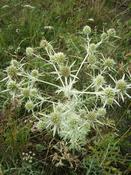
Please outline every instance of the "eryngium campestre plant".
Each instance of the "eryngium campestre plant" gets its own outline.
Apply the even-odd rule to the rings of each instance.
[[[30,59],[25,60],[23,64],[13,59],[6,70],[7,76],[1,81],[6,81],[7,89],[1,92],[8,92],[10,96],[10,100],[14,100],[15,97],[20,100],[21,104],[24,104],[25,108],[34,117],[36,129],[41,132],[46,129],[47,131],[52,133],[54,138],[57,134],[59,138],[64,140],[71,149],[81,149],[86,144],[88,135],[92,130],[92,129],[97,131],[106,125],[112,127],[105,116],[107,112],[106,108],[109,106],[120,105],[120,100],[124,101],[125,98],[131,98],[128,93],[128,89],[131,88],[128,77],[128,71],[120,78],[116,66],[116,60],[107,56],[100,48],[107,44],[107,40],[109,42],[116,38],[116,31],[114,29],[110,29],[106,32],[104,31],[100,36],[100,40],[94,43],[91,35],[92,31],[89,26],[85,26],[83,30],[84,43],[85,49],[84,58],[82,59],[80,64],[75,64],[75,59],[72,64],[70,60],[63,52],[56,52],[51,43],[45,40],[40,41],[40,45],[35,48],[27,47],[26,50],[26,58],[30,57]],[[31,59],[40,59],[44,69],[39,69],[36,67],[28,70],[26,64]],[[81,71],[83,67],[86,68],[84,74],[84,84],[81,83]],[[44,91],[38,84],[44,87],[48,86],[49,92],[48,90]],[[48,69],[49,72],[45,72],[44,65],[47,65]],[[50,90],[50,86],[54,93],[51,96]],[[51,78],[45,78],[49,73]],[[43,56],[43,52],[46,53],[47,57]],[[78,90],[78,82],[80,86]]]

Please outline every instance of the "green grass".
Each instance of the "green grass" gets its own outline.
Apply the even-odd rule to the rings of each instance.
[[[37,46],[42,38],[46,38],[47,40],[52,42],[56,50],[66,51],[68,54],[70,59],[76,59],[71,57],[74,55],[81,55],[83,52],[81,45],[81,40],[79,31],[87,24],[99,32],[108,28],[114,27],[121,38],[118,43],[114,53],[111,52],[111,56],[119,61],[120,65],[120,74],[123,70],[122,64],[124,61],[129,67],[131,58],[130,56],[126,56],[130,51],[130,41],[131,35],[130,26],[131,22],[130,17],[131,6],[130,1],[125,1],[125,3],[119,1],[97,0],[96,2],[83,0],[67,0],[63,1],[57,0],[32,0],[31,5],[35,8],[22,7],[28,3],[28,1],[12,0],[4,0],[0,2],[0,79],[5,76],[3,70],[9,65],[9,61],[13,58],[20,60],[25,56],[25,48],[29,46]],[[56,168],[51,161],[50,157],[46,160],[44,160],[47,151],[49,151],[49,155],[53,155],[55,152],[52,147],[48,147],[51,141],[51,136],[45,133],[41,134],[36,133],[33,136],[30,132],[31,125],[29,119],[23,111],[24,110],[15,109],[15,106],[11,106],[8,102],[4,103],[7,97],[0,94],[0,162],[1,166],[0,171],[0,175],[14,174],[19,175],[24,175],[28,174],[33,175],[50,175],[61,174],[70,175],[83,174],[81,175],[90,174],[88,175],[97,174],[129,174],[130,168],[130,164],[129,162],[130,156],[124,156],[130,153],[130,142],[129,144],[130,132],[129,128],[130,126],[130,102],[125,105],[123,114],[121,116],[121,110],[116,117],[116,123],[120,118],[120,122],[117,126],[121,137],[116,136],[115,138],[109,135],[108,137],[101,142],[95,145],[89,143],[86,156],[77,154],[80,162],[77,170],[71,169],[69,165],[69,161],[65,161],[65,168]],[[32,164],[22,162],[22,152],[30,150],[35,151],[37,156]],[[41,153],[37,152],[36,148],[38,143],[45,146],[45,150]],[[41,62],[35,61],[34,65],[41,66]],[[108,153],[104,160],[102,159],[102,155],[106,152]],[[0,90],[4,88],[3,83],[0,83]],[[52,29],[45,28],[45,26],[52,26]],[[53,141],[55,145],[58,141],[57,139]],[[75,155],[72,153],[70,159]],[[82,163],[84,159],[84,168]],[[111,148],[108,151],[108,146]],[[90,20],[92,17],[94,21]],[[84,83],[84,76],[82,80]],[[24,123],[26,119],[28,121]],[[118,141],[120,142],[115,145]]]

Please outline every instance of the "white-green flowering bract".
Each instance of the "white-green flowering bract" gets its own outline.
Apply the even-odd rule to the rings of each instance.
[[[128,92],[131,87],[128,76],[128,69],[121,78],[118,73],[116,65],[117,63],[114,58],[110,58],[102,52],[101,46],[107,48],[107,41],[111,42],[116,35],[115,29],[110,29],[106,32],[104,31],[100,36],[98,41],[93,41],[91,28],[89,26],[85,26],[82,33],[84,38],[85,54],[83,58],[79,64],[76,64],[75,59],[72,63],[67,55],[62,52],[56,52],[51,43],[45,40],[40,40],[40,46],[34,47],[27,47],[25,51],[27,59],[20,62],[16,60],[12,59],[10,64],[6,70],[7,76],[1,81],[6,81],[7,89],[2,91],[1,93],[8,92],[11,100],[18,99],[24,106],[26,111],[31,114],[35,121],[35,127],[40,132],[46,130],[51,133],[54,138],[57,134],[58,137],[66,142],[70,149],[80,149],[87,143],[88,135],[92,130],[92,129],[98,132],[99,128],[106,126],[110,127],[111,124],[107,122],[106,113],[107,115],[107,108],[112,107],[115,105],[120,105],[127,98],[131,98]],[[28,56],[31,59],[40,59],[42,67],[40,69],[36,67],[28,70],[26,64],[29,61]],[[53,91],[52,96],[49,90],[44,91],[40,87],[47,87]],[[82,75],[84,78],[84,83],[81,79],[81,69],[86,68]],[[45,70],[44,65],[47,65],[49,73]],[[41,55],[41,51],[45,56],[45,51],[47,57]],[[51,78],[46,78],[47,73]],[[80,86],[78,89],[78,82]]]

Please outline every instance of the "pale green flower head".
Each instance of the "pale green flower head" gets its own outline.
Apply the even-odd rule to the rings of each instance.
[[[47,49],[45,50],[49,52],[49,54],[52,54],[53,47],[52,46],[47,40],[41,40],[40,43],[40,48]]]
[[[87,117],[87,120],[91,121],[95,121],[97,116],[97,115],[96,111],[89,111],[87,114],[86,119]]]
[[[108,30],[107,33],[110,37],[112,37],[116,36],[116,30],[113,28],[112,28]]]
[[[17,66],[11,65],[6,69],[8,70],[6,70],[9,77],[13,78],[17,76],[18,70],[16,67]]]
[[[13,92],[18,90],[19,88],[19,86],[16,81],[10,80],[7,84],[7,90],[8,88],[11,92],[12,90]]]
[[[107,58],[106,60],[105,58],[104,65],[104,66],[108,68],[108,69],[112,69],[116,63],[115,62],[113,59],[109,58]]]
[[[96,51],[97,45],[95,43],[91,43],[89,46],[89,51],[90,53],[94,53]]]
[[[125,92],[127,88],[127,84],[125,80],[123,79],[119,80],[116,82],[116,89],[117,89],[121,92]]]
[[[83,29],[83,33],[86,35],[89,35],[91,33],[91,29],[90,26],[86,25]]]
[[[37,78],[39,77],[39,71],[36,69],[32,70],[31,73],[32,77]]]
[[[93,83],[95,88],[98,89],[102,87],[105,83],[105,78],[100,74],[98,75],[94,78],[93,79]]]
[[[112,105],[114,101],[118,104],[116,100],[115,99],[116,92],[115,89],[114,89],[110,87],[106,87],[104,90],[104,95],[103,93],[102,99],[105,105],[107,104],[108,105]]]
[[[34,50],[33,48],[29,47],[27,47],[26,50],[26,56],[29,57],[33,56]]]
[[[22,91],[22,95],[25,97],[29,97],[30,95],[30,89],[28,88],[23,88]]]
[[[20,63],[16,60],[12,59],[14,60],[11,60],[11,65],[17,68],[19,67]]]
[[[25,105],[25,109],[28,111],[32,111],[34,108],[34,103],[30,100],[28,100]]]
[[[57,53],[56,53],[50,57],[51,61],[58,64],[59,65],[63,65],[66,59],[66,56],[63,54],[65,53],[59,52]]]
[[[89,55],[88,58],[88,63],[92,65],[96,63],[97,59],[96,59],[95,55]]]
[[[48,41],[46,40],[41,40],[40,43],[40,47],[43,48],[48,47]]]
[[[101,117],[102,115],[102,117],[106,115],[106,109],[102,107],[100,108],[98,108],[97,111],[97,115]]]
[[[69,66],[60,66],[60,74],[65,77],[69,77],[71,75],[71,71]]]
[[[115,90],[113,88],[109,87],[108,87],[104,89],[104,94],[106,98],[114,98],[115,94]]]
[[[35,128],[36,127],[39,131],[41,131],[46,127],[45,123],[43,119],[40,119],[36,124]]]
[[[38,95],[38,90],[36,88],[32,88],[31,90],[30,88],[30,96],[33,97]]]
[[[59,112],[54,112],[50,114],[50,119],[53,125],[59,125],[61,120],[61,116]]]
[[[101,40],[104,41],[108,39],[108,34],[104,32],[101,34]]]

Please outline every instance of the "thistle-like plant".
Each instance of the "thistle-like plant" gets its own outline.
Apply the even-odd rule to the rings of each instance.
[[[6,81],[7,89],[2,91],[1,93],[8,92],[11,100],[18,99],[24,104],[25,108],[34,118],[36,127],[38,131],[46,130],[53,133],[53,137],[57,135],[72,149],[81,149],[86,143],[88,135],[93,129],[99,132],[99,128],[103,127],[106,125],[110,127],[111,125],[106,118],[107,109],[108,105],[112,107],[116,104],[120,106],[120,98],[124,102],[125,97],[131,98],[128,93],[128,90],[131,86],[128,82],[128,76],[124,74],[121,80],[117,78],[119,76],[114,66],[117,64],[113,58],[110,58],[102,52],[101,46],[105,46],[107,42],[110,42],[110,38],[117,38],[115,29],[110,29],[106,32],[102,33],[98,42],[94,43],[91,35],[92,31],[89,26],[85,26],[82,33],[84,38],[85,55],[80,64],[76,64],[67,58],[69,57],[62,52],[56,52],[52,45],[47,40],[42,40],[39,47],[34,48],[28,47],[26,49],[26,57],[30,59],[40,59],[42,64],[48,65],[51,71],[47,73],[54,79],[47,80],[44,73],[45,70],[39,70],[35,66],[35,69],[29,70],[26,67],[26,61],[23,60],[24,64],[15,60],[11,60],[11,64],[6,69],[7,76],[1,81]],[[55,95],[53,96],[41,89],[37,84],[43,84],[44,88],[47,85],[53,89]],[[84,66],[86,68],[84,80],[85,78],[84,87],[81,83],[80,75]],[[40,52],[46,52],[47,57],[43,56]],[[81,89],[76,85],[81,84]],[[88,104],[92,104],[91,109]],[[46,110],[48,106],[50,110]]]

